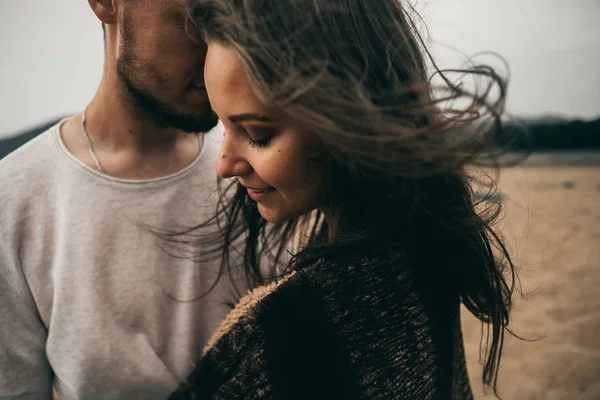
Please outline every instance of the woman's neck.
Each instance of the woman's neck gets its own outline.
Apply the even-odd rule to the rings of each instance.
[[[334,212],[332,208],[328,206],[324,206],[319,209],[322,214],[323,214],[327,228],[328,238],[328,242],[332,243],[337,233],[337,223]]]

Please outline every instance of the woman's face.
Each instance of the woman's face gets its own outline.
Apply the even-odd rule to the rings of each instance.
[[[210,44],[208,51],[205,68],[205,82],[212,107],[225,127],[225,135],[222,148],[216,166],[217,174],[224,178],[237,177],[239,183],[248,189],[248,195],[257,202],[259,213],[270,222],[280,222],[306,213],[325,204],[327,180],[325,166],[313,158],[315,153],[321,149],[316,137],[302,128],[279,110],[268,107],[260,101],[250,83],[246,71],[233,47],[216,44]]]

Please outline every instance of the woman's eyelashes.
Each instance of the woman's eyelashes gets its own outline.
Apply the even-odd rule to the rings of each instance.
[[[270,137],[268,138],[263,139],[259,140],[254,140],[248,135],[247,140],[248,138],[248,142],[252,148],[260,148],[268,146],[270,139]]]
[[[263,128],[247,128],[249,129],[244,129],[246,133],[247,140],[251,147],[256,148],[260,148],[268,146],[274,134],[274,130],[270,128],[269,129]]]

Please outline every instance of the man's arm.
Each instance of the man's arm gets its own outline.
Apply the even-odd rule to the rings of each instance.
[[[39,316],[37,308],[18,260],[18,256],[0,233],[0,399],[4,400],[29,399],[52,399],[52,372],[45,351],[47,331]]]

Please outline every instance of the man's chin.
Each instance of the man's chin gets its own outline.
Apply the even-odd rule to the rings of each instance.
[[[150,91],[138,88],[122,73],[120,76],[126,90],[135,105],[150,119],[158,125],[166,128],[171,127],[190,133],[206,133],[215,127],[218,122],[218,118],[211,108],[207,97],[198,101],[191,101],[185,105],[186,111],[180,110],[176,107],[161,99],[152,95]],[[198,106],[192,106],[195,102]]]
[[[218,125],[218,118],[214,115],[191,116],[189,115],[173,115],[166,121],[170,126],[188,133],[207,133]]]
[[[204,107],[203,113],[187,113],[179,111],[176,111],[167,107],[162,106],[160,107],[153,107],[149,110],[147,107],[146,110],[151,117],[159,124],[165,127],[170,127],[178,129],[188,133],[206,133],[213,129],[218,123],[218,116],[208,107]]]

